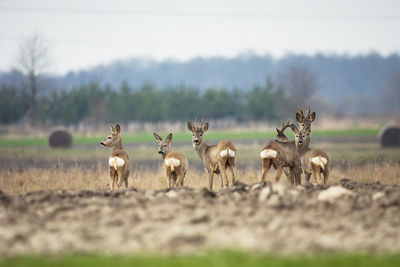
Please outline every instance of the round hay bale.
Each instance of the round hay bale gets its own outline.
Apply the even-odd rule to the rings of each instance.
[[[68,148],[72,146],[72,135],[64,128],[57,128],[53,130],[50,135],[48,141],[49,146],[53,148]]]
[[[382,147],[399,147],[400,145],[400,127],[396,126],[387,126],[383,128],[382,128],[379,134],[379,140]]]

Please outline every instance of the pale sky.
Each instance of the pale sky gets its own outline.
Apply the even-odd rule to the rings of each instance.
[[[385,55],[400,53],[400,1],[379,0],[375,1],[361,0],[354,1],[346,0],[327,1],[315,0],[281,0],[277,1],[255,0],[236,1],[232,0],[203,0],[199,1],[179,0],[112,1],[90,0],[71,0],[67,1],[47,0],[24,1],[20,0],[0,0],[0,71],[6,71],[16,66],[19,45],[23,39],[35,33],[40,33],[49,44],[51,65],[47,72],[63,74],[71,70],[78,70],[120,59],[126,59],[132,57],[149,57],[157,60],[174,59],[183,61],[198,56],[208,57],[215,56],[231,57],[251,51],[259,55],[270,54],[277,58],[289,53],[312,55],[316,53],[358,55],[373,51]]]

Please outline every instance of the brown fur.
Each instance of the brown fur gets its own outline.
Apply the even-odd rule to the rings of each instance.
[[[290,125],[290,120],[286,124],[282,123],[282,129],[276,129],[278,133],[274,141],[271,141],[266,144],[261,151],[263,151],[266,149],[271,149],[277,152],[276,158],[261,158],[262,164],[262,173],[261,177],[260,182],[264,181],[269,170],[272,165],[276,169],[276,173],[275,182],[279,181],[283,171],[283,167],[288,167],[289,171],[287,175],[292,185],[296,185],[301,183],[301,162],[299,154],[297,152],[296,146],[294,141],[288,141],[284,134],[284,130]]]
[[[161,154],[164,161],[163,162],[166,171],[166,175],[168,179],[168,187],[179,187],[177,186],[183,187],[184,181],[185,176],[188,170],[189,166],[188,160],[186,158],[182,153],[174,151],[170,151],[170,145],[172,141],[172,134],[171,132],[164,141],[157,133],[153,133],[155,138],[159,145],[159,154]],[[171,158],[174,158],[180,160],[180,165],[175,167],[173,166],[166,166],[165,161]]]
[[[320,149],[309,148],[311,138],[310,133],[307,129],[299,130],[296,125],[292,124],[291,128],[295,135],[295,143],[298,151],[301,157],[302,167],[305,174],[305,181],[309,182],[311,174],[313,174],[317,184],[322,184],[321,173],[325,176],[323,182],[325,184],[329,178],[330,166],[330,158],[328,154],[324,151]],[[322,167],[313,163],[312,159],[319,156],[323,157],[327,159],[327,162],[322,169]]]
[[[235,164],[236,149],[232,142],[227,140],[223,140],[219,141],[217,145],[206,145],[203,136],[208,129],[208,123],[203,124],[202,120],[200,124],[201,125],[197,125],[197,119],[194,126],[191,122],[187,122],[188,130],[192,132],[192,142],[195,149],[200,158],[202,159],[204,168],[207,173],[209,177],[209,189],[212,190],[213,186],[213,180],[214,174],[219,175],[220,180],[221,188],[229,186],[229,181],[226,170],[229,168],[231,175],[232,184],[236,183],[235,182]],[[227,149],[235,152],[235,156],[233,157],[225,156],[227,157],[222,157],[220,152]]]
[[[114,157],[118,157],[124,160],[124,166],[118,166],[116,170],[114,166],[109,165],[110,179],[110,189],[113,190],[116,183],[120,187],[122,186],[122,182],[124,182],[126,188],[128,188],[128,180],[130,172],[129,156],[122,148],[122,142],[120,136],[120,126],[117,124],[116,126],[110,125],[112,133],[104,139],[101,143],[104,147],[105,146],[109,147],[113,149],[113,151],[109,157],[109,159]]]

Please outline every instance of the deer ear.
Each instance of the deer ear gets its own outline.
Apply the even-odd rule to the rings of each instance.
[[[314,112],[309,116],[308,120],[309,118],[310,123],[314,121],[316,116],[316,113]]]
[[[206,122],[203,127],[203,131],[206,132],[207,131],[209,127],[209,123],[207,122]]]
[[[296,114],[296,120],[300,123],[303,121],[304,117],[298,112]]]
[[[282,136],[284,134],[279,130],[281,129],[276,128],[276,130],[279,136]]]
[[[119,124],[116,124],[115,129],[117,134],[119,134],[121,132],[121,128]]]
[[[156,141],[161,142],[162,140],[162,139],[158,134],[154,133],[153,132],[154,138],[155,136]]]
[[[166,140],[168,143],[172,141],[172,133],[169,133],[169,134],[166,139]]]
[[[113,133],[115,131],[115,127],[111,124],[110,123],[110,128]]]
[[[187,122],[187,127],[189,131],[193,132],[194,130],[193,124],[191,122]]]

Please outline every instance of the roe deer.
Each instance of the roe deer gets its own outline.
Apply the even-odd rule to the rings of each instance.
[[[281,129],[276,128],[278,134],[274,140],[269,142],[265,145],[260,153],[260,155],[262,162],[262,173],[261,177],[260,182],[264,181],[269,170],[272,164],[276,170],[275,182],[279,181],[283,171],[283,167],[289,167],[288,177],[292,185],[296,185],[301,184],[301,173],[302,173],[300,156],[297,151],[296,146],[294,141],[289,141],[284,133],[285,129],[291,126],[289,119],[286,123],[282,122],[282,126]]]
[[[190,122],[187,123],[188,130],[192,132],[192,140],[193,146],[198,155],[202,161],[205,169],[209,177],[209,189],[212,190],[213,186],[213,178],[214,174],[218,174],[220,178],[221,188],[229,186],[229,182],[227,174],[226,169],[229,168],[232,176],[232,184],[236,183],[235,182],[235,176],[234,172],[235,164],[236,149],[232,142],[227,140],[223,140],[219,141],[217,145],[209,145],[205,144],[203,134],[207,131],[209,126],[208,121],[204,124],[202,119],[199,126],[197,123],[197,118],[194,125]],[[224,184],[223,178],[226,182]]]
[[[315,120],[316,114],[315,112],[311,113],[311,109],[309,106],[307,109],[306,115],[304,115],[303,110],[299,107],[297,108],[296,119],[299,125],[299,130],[303,130],[304,129],[307,131],[311,131],[311,125],[314,120]]]
[[[158,153],[162,155],[166,172],[166,176],[168,177],[168,187],[170,188],[174,186],[178,187],[179,186],[183,187],[184,179],[186,174],[189,167],[188,161],[182,153],[174,151],[170,151],[170,146],[172,139],[172,134],[171,132],[164,141],[158,134],[154,133],[153,134],[159,145]]]
[[[305,116],[303,110],[299,107],[297,108],[296,119],[298,123],[299,127],[299,130],[311,131],[311,125],[313,121],[314,121],[316,116],[315,112],[311,113],[311,110],[310,105],[307,109],[306,114]],[[288,169],[286,168],[285,167],[284,172],[287,177],[289,177],[290,173]]]
[[[110,126],[112,133],[103,140],[100,144],[109,147],[113,150],[108,160],[110,173],[110,189],[113,190],[116,182],[119,188],[122,186],[122,181],[124,181],[125,187],[128,188],[128,179],[130,172],[129,157],[127,153],[122,149],[122,144],[120,134],[121,129],[119,124],[116,124],[115,127],[111,124]]]
[[[305,181],[309,182],[311,174],[313,174],[317,184],[321,184],[322,182],[320,175],[321,173],[324,175],[324,179],[323,183],[325,184],[329,178],[330,164],[330,158],[328,154],[324,151],[320,149],[309,148],[310,140],[310,130],[304,129],[302,130],[298,129],[296,125],[292,124],[291,129],[295,135],[295,140],[296,146],[301,158],[302,168],[305,174]]]

